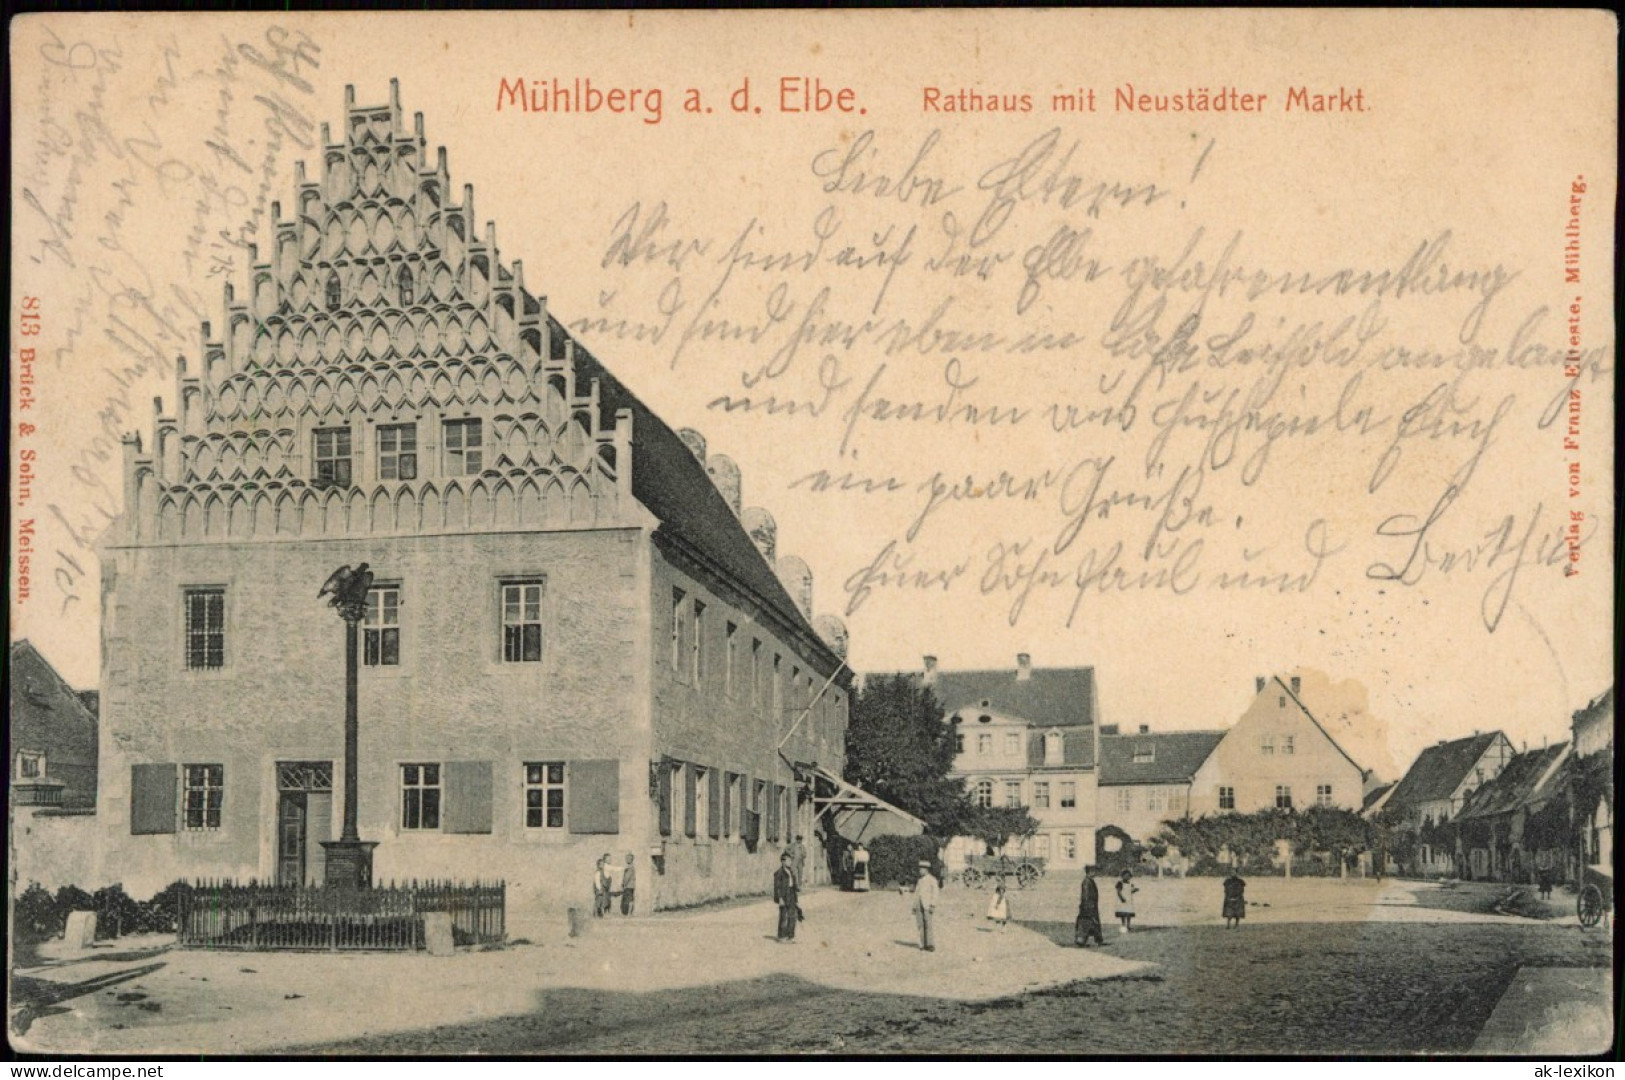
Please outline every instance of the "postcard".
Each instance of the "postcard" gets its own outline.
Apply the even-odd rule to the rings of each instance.
[[[10,477],[12,1046],[36,1054],[612,1054],[1589,1055],[1612,1046],[1616,19],[1603,11],[963,11],[30,15],[14,21]]]

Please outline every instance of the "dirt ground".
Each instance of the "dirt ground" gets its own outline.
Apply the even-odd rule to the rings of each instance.
[[[955,887],[944,892],[935,953],[919,950],[908,896],[811,892],[796,945],[773,941],[774,910],[765,902],[593,924],[585,935],[499,950],[453,956],[232,953],[102,948],[14,974],[12,1021],[24,1047],[55,1052],[569,1055],[582,1054],[920,1053],[1219,1054],[1467,1053],[1518,972],[1528,968],[1607,969],[1613,960],[1609,932],[1580,930],[1571,916],[1542,920],[1494,914],[1506,887],[1264,879],[1249,884],[1250,916],[1238,931],[1223,927],[1215,879],[1144,879],[1133,934],[1109,933],[1105,949],[1076,950],[1071,941],[1079,879],[1071,874],[1012,895],[1014,923],[1000,932],[984,916],[990,893]]]

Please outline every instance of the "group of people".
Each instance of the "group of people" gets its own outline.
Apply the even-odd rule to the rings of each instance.
[[[780,857],[780,866],[774,877],[773,897],[778,909],[777,941],[794,942],[797,924],[805,919],[798,899],[807,856],[800,835]],[[912,907],[916,921],[922,951],[935,952],[935,912],[942,888],[929,860],[921,860],[917,867]],[[1095,866],[1087,866],[1082,883],[1074,937],[1076,946],[1105,945],[1100,903],[1100,885]],[[1119,934],[1130,934],[1136,913],[1135,894],[1140,890],[1128,868],[1110,885],[1115,896],[1114,914],[1119,922]],[[1224,880],[1221,913],[1227,928],[1238,928],[1246,914],[1245,881],[1234,868]],[[1011,904],[1004,882],[998,882],[986,916],[1002,930],[1011,919]],[[633,873],[630,855],[623,884],[623,913],[630,913]],[[601,874],[607,875],[607,855],[600,862]],[[607,891],[602,902],[607,911]]]
[[[1080,947],[1096,944],[1105,945],[1100,908],[1100,888],[1095,875],[1095,867],[1090,866],[1085,869],[1075,927],[1075,944]],[[1246,913],[1245,881],[1233,868],[1223,882],[1223,897],[1221,912],[1227,928],[1238,928]],[[1113,886],[1116,897],[1114,912],[1119,921],[1119,934],[1129,934],[1136,912],[1133,894],[1139,891],[1133,880],[1131,871],[1125,868]]]
[[[634,910],[636,881],[635,858],[631,853],[627,855],[618,890],[614,887],[614,873],[611,854],[605,853],[597,862],[593,876],[594,916],[602,918],[611,912],[613,897],[620,897],[620,911],[623,916],[631,916]]]

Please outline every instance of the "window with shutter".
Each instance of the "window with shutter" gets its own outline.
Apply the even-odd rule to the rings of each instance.
[[[457,762],[445,763],[442,817],[443,832],[457,834],[488,834],[492,832],[492,762]]]
[[[174,763],[159,764],[138,764],[132,766],[131,835],[172,834],[177,831],[177,815],[176,811],[178,766]]]
[[[721,809],[722,813],[722,836],[734,836],[735,808],[739,800],[736,793],[740,780],[740,775],[732,772],[726,772],[724,780]]]
[[[683,769],[684,779],[684,834],[692,839],[696,834],[696,806],[697,770],[693,767],[687,767]]]
[[[568,764],[568,829],[571,834],[619,834],[620,774],[620,761],[615,759],[574,761]]]
[[[722,773],[716,769],[709,769],[707,773],[708,789],[707,796],[708,808],[707,823],[709,827],[706,834],[712,838],[719,838],[723,833],[723,826],[725,815],[722,798]]]
[[[773,784],[770,789],[770,797],[767,820],[767,837],[770,842],[776,842],[780,839],[781,824],[781,811],[783,799],[783,785]]]
[[[673,769],[664,762],[656,766],[658,818],[660,836],[672,836],[672,809]]]

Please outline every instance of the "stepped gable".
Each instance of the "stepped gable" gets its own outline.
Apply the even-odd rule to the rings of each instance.
[[[430,160],[419,113],[412,133],[405,133],[394,89],[385,106],[357,107],[349,90],[344,131],[336,143],[324,124],[321,177],[309,180],[300,162],[291,218],[275,203],[271,259],[250,246],[250,289],[243,299],[226,284],[224,335],[204,323],[204,356],[196,371],[179,359],[173,413],[158,403],[153,446],[145,455],[138,439],[126,441],[126,538],[132,542],[448,532],[619,522],[631,425],[612,424],[599,406],[597,386],[577,380],[568,342],[555,350],[545,303],[526,292],[518,262],[511,272],[498,261],[493,226],[479,239],[470,186],[453,202],[444,149]],[[353,475],[317,479],[312,432],[346,427],[357,416],[378,424],[418,422],[414,463],[404,476],[374,479],[371,445],[348,445]],[[455,477],[418,467],[439,439],[439,419],[482,419],[481,467]]]
[[[479,235],[471,184],[454,200],[444,147],[429,155],[420,112],[407,132],[394,79],[387,104],[358,107],[350,87],[339,140],[323,124],[321,173],[312,180],[298,162],[292,215],[274,202],[270,258],[251,245],[248,295],[226,284],[224,334],[204,323],[202,363],[178,359],[173,411],[156,399],[153,443],[126,437],[122,542],[135,544],[397,535],[636,525],[635,499],[661,520],[662,528],[746,587],[809,641],[819,641],[700,464],[676,434],[576,342],[524,284],[522,263],[501,263],[493,224]],[[368,428],[351,440],[350,476],[318,477],[313,433],[347,428],[357,416],[377,425],[417,423],[414,463],[408,475],[379,479]],[[442,419],[482,420],[481,467],[450,477],[433,467]]]

